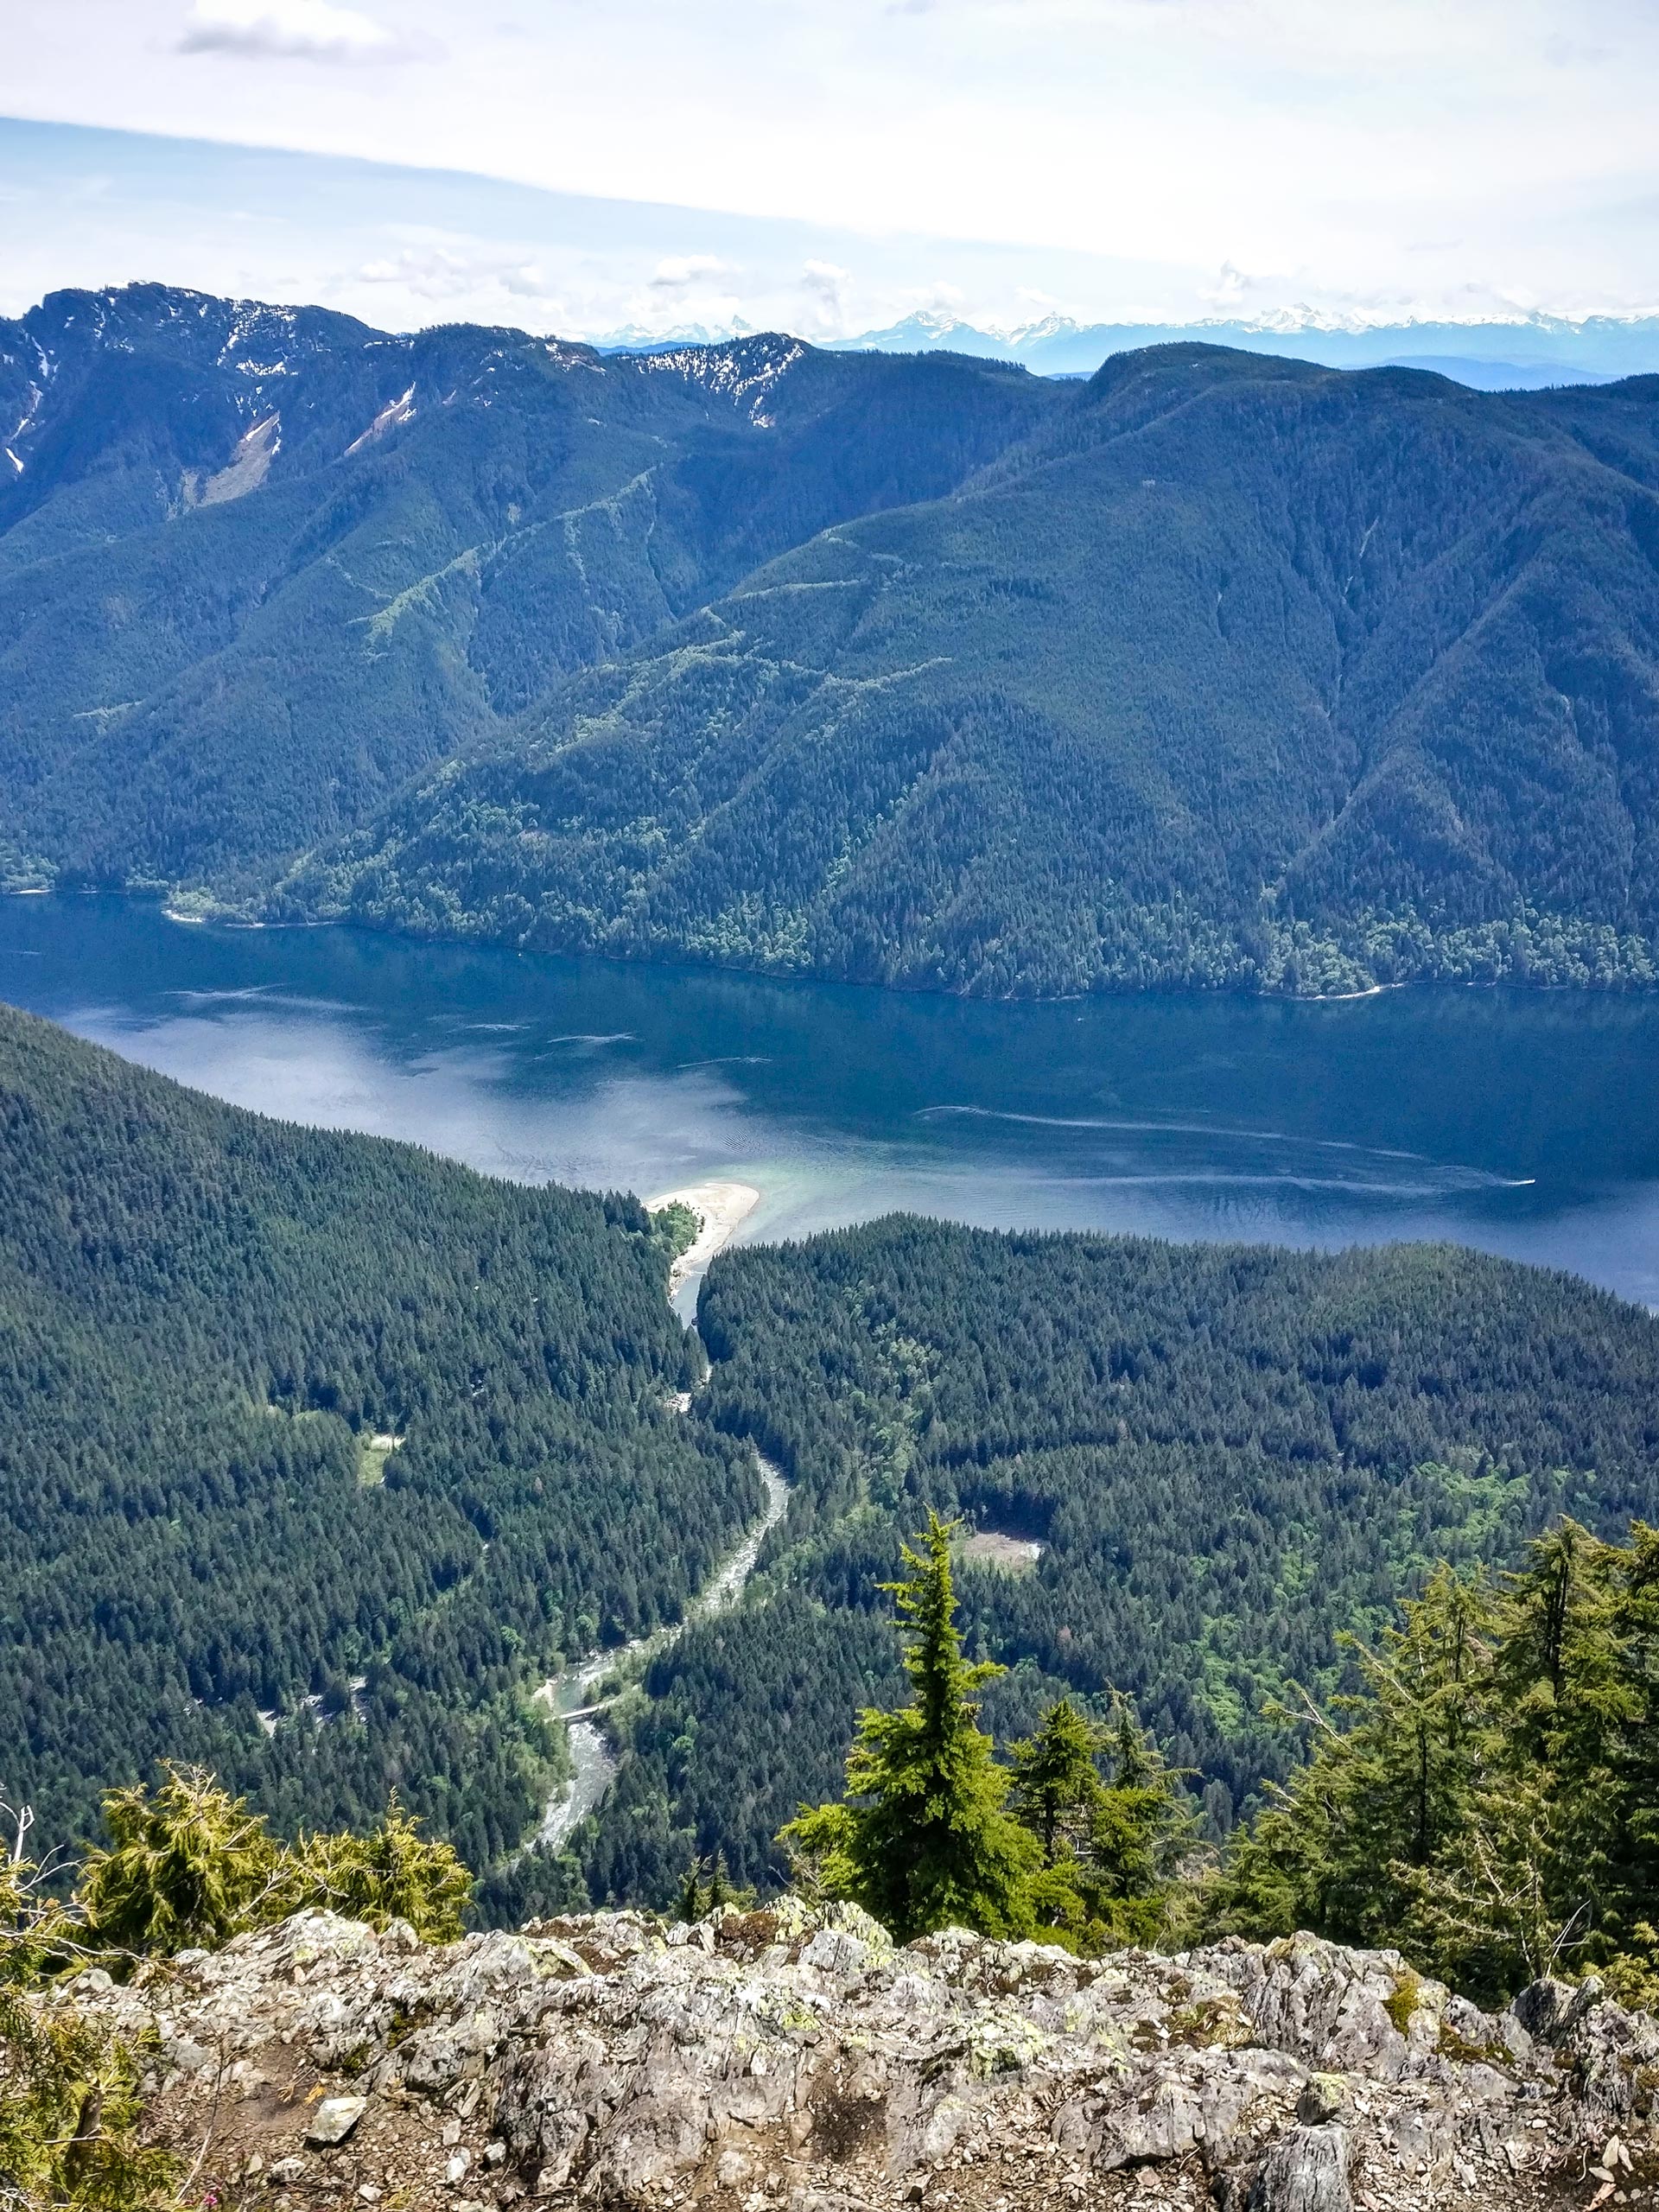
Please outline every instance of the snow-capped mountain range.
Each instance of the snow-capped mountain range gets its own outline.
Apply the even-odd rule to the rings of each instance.
[[[1285,309],[1249,320],[1219,318],[1189,323],[1085,322],[1056,313],[1012,328],[976,323],[938,309],[923,308],[886,327],[818,342],[831,350],[908,353],[942,351],[1022,365],[1038,373],[1053,376],[1088,375],[1111,354],[1163,343],[1198,340],[1347,368],[1402,365],[1433,370],[1478,389],[1510,389],[1604,381],[1633,374],[1659,372],[1659,316],[1569,318],[1543,315],[1477,321],[1335,320]],[[660,352],[687,344],[709,344],[748,333],[741,323],[727,331],[696,325],[661,333],[631,326],[594,340],[599,351]]]

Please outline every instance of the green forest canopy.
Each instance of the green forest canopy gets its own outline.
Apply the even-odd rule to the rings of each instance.
[[[772,335],[633,359],[511,331],[454,325],[393,336],[320,309],[264,308],[153,284],[53,296],[19,323],[0,321],[0,410],[21,426],[0,488],[0,880],[196,885],[247,893],[296,851],[356,827],[416,771],[496,729],[566,672],[607,661],[828,524],[951,489],[1061,400],[1061,389],[997,363],[832,355]]]
[[[1298,1681],[1323,1695],[1344,1680],[1343,1630],[1376,1638],[1437,1560],[1505,1562],[1562,1512],[1610,1536],[1659,1511],[1659,1321],[1573,1278],[1440,1246],[1320,1255],[1086,1236],[1002,1235],[898,1217],[789,1245],[722,1255],[700,1300],[710,1374],[663,1299],[667,1244],[636,1201],[496,1183],[408,1147],[282,1125],[200,1096],[23,1014],[0,1009],[0,1696],[16,1717],[0,1785],[37,1805],[48,1840],[91,1834],[100,1795],[169,1758],[212,1764],[283,1833],[372,1825],[393,1791],[484,1876],[486,1913],[580,1897],[670,1901],[691,1860],[721,1850],[737,1882],[779,1880],[775,1833],[802,1803],[833,1796],[859,1707],[893,1703],[900,1673],[881,1585],[931,1508],[1006,1539],[1000,1560],[970,1542],[956,1560],[969,1656],[1008,1666],[986,1689],[985,1721],[1002,1743],[1031,1732],[1055,1697],[1129,1693],[1173,1764],[1193,1769],[1211,1828],[1222,1832],[1294,1749],[1264,1710]],[[752,1442],[785,1469],[793,1491],[747,1604],[693,1624],[613,1710],[622,1759],[615,1789],[563,1865],[509,1867],[563,1755],[526,1693],[563,1656],[675,1619],[762,1502]]]
[[[1588,391],[1477,395],[1414,371],[1350,374],[1188,344],[1116,358],[949,495],[875,511],[804,540],[660,637],[554,684],[510,725],[464,747],[292,874],[270,910],[435,934],[715,963],[996,996],[1189,984],[1324,993],[1427,976],[1645,985],[1659,976],[1659,844],[1652,835],[1659,692],[1659,379]]]
[[[403,1144],[283,1124],[209,1100],[24,1014],[0,1008],[0,1708],[10,1717],[0,1769],[4,1795],[32,1800],[48,1842],[92,1834],[101,1789],[147,1772],[159,1755],[213,1765],[283,1829],[369,1826],[393,1790],[481,1872],[520,1841],[561,1748],[525,1700],[556,1657],[674,1618],[762,1502],[751,1452],[671,1408],[693,1375],[687,1339],[664,1300],[666,1255],[638,1201],[493,1181]]]
[[[1264,1778],[1285,1773],[1294,1744],[1262,1711],[1297,1680],[1320,1692],[1342,1678],[1341,1630],[1375,1636],[1438,1559],[1512,1560],[1528,1536],[1563,1510],[1615,1536],[1635,1514],[1659,1518],[1659,1320],[1573,1278],[1440,1245],[1320,1254],[1071,1235],[1000,1234],[897,1216],[791,1245],[734,1249],[715,1262],[702,1293],[699,1324],[713,1362],[706,1402],[716,1424],[756,1440],[792,1479],[791,1511],[762,1556],[764,1598],[733,1618],[697,1624],[646,1678],[655,1701],[623,1719],[632,1756],[583,1852],[594,1896],[664,1896],[690,1856],[722,1844],[737,1878],[779,1878],[772,1834],[801,1802],[832,1796],[859,1707],[893,1701],[899,1674],[881,1584],[929,1507],[1045,1547],[1033,1573],[1011,1573],[964,1557],[957,1577],[970,1649],[1012,1664],[986,1694],[985,1720],[1002,1739],[1029,1732],[1049,1697],[1128,1691],[1174,1764],[1192,1768],[1213,1826],[1226,1828]]]

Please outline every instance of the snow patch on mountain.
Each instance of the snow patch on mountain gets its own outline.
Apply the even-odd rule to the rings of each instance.
[[[194,472],[186,472],[184,498],[186,505],[225,505],[261,487],[281,447],[280,416],[274,411],[254,424],[238,442],[226,467],[203,479]]]
[[[3,450],[19,474],[24,472],[25,464],[14,449],[27,435],[38,415],[44,395],[41,386],[30,383],[24,410],[13,429]],[[48,366],[44,372],[49,378],[50,370]]]
[[[803,342],[779,334],[741,339],[723,346],[682,347],[626,357],[643,373],[668,372],[730,400],[747,411],[752,425],[760,429],[773,428],[775,419],[765,411],[767,394],[808,350]]]
[[[345,455],[348,457],[391,429],[412,419],[416,411],[414,404],[415,384],[411,384],[399,397],[392,401],[376,416],[366,429],[345,448]]]

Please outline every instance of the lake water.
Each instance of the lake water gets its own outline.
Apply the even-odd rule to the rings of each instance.
[[[1191,995],[1014,1006],[416,943],[343,931],[245,931],[173,925],[152,906],[111,899],[0,899],[0,995],[186,1082],[270,1113],[416,1140],[493,1173],[653,1192],[720,1175],[754,1183],[763,1194],[744,1236],[788,1235],[905,1206],[982,1224],[1081,1227],[1324,1245],[1421,1236],[1450,1237],[1574,1271],[1659,1306],[1659,998],[1430,988],[1321,1005]]]

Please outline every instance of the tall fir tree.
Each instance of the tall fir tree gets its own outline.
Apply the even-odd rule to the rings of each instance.
[[[918,1549],[904,1547],[907,1577],[887,1587],[909,1633],[904,1662],[912,1686],[911,1703],[896,1711],[865,1710],[847,1762],[845,1799],[803,1812],[781,1832],[784,1841],[815,1873],[828,1894],[855,1901],[903,1941],[952,1923],[995,1936],[1021,1936],[1032,1928],[1031,1880],[1042,1858],[1039,1842],[1007,1809],[1008,1776],[994,1760],[992,1738],[977,1726],[976,1693],[1001,1670],[990,1662],[969,1663],[962,1654],[950,1563],[952,1524],[931,1513]]]
[[[1469,1802],[1497,1754],[1492,1666],[1500,1606],[1484,1578],[1465,1579],[1442,1567],[1373,1649],[1349,1637],[1360,1688],[1331,1701],[1347,1726],[1311,1704],[1281,1715],[1312,1729],[1311,1755],[1249,1829],[1236,1837],[1211,1905],[1218,1926],[1258,1935],[1282,1935],[1304,1925],[1343,1941],[1371,1945],[1393,1941],[1408,1906],[1408,1871],[1428,1866],[1467,1820]]]
[[[1091,1948],[1091,1872],[1087,1858],[1095,1824],[1106,1793],[1097,1763],[1104,1738],[1101,1726],[1067,1697],[1047,1708],[1033,1737],[1008,1745],[1013,1777],[1011,1801],[1015,1815],[1040,1844],[1041,1862],[1030,1884],[1028,1895],[1033,1920],[1044,1936]]]
[[[1497,2002],[1539,1974],[1593,1967],[1617,1993],[1648,2005],[1659,1998],[1659,1531],[1636,1522],[1626,1545],[1607,1543],[1566,1517],[1533,1541],[1523,1567],[1498,1585],[1440,1568],[1376,1649],[1355,1649],[1362,1686],[1344,1700],[1345,1729],[1308,1709],[1315,1731],[1309,1759],[1249,1830],[1237,1836],[1210,1900],[1213,1925],[1260,1936],[1305,1926],[1338,1940],[1400,1946],[1418,1963],[1482,2001]]]

